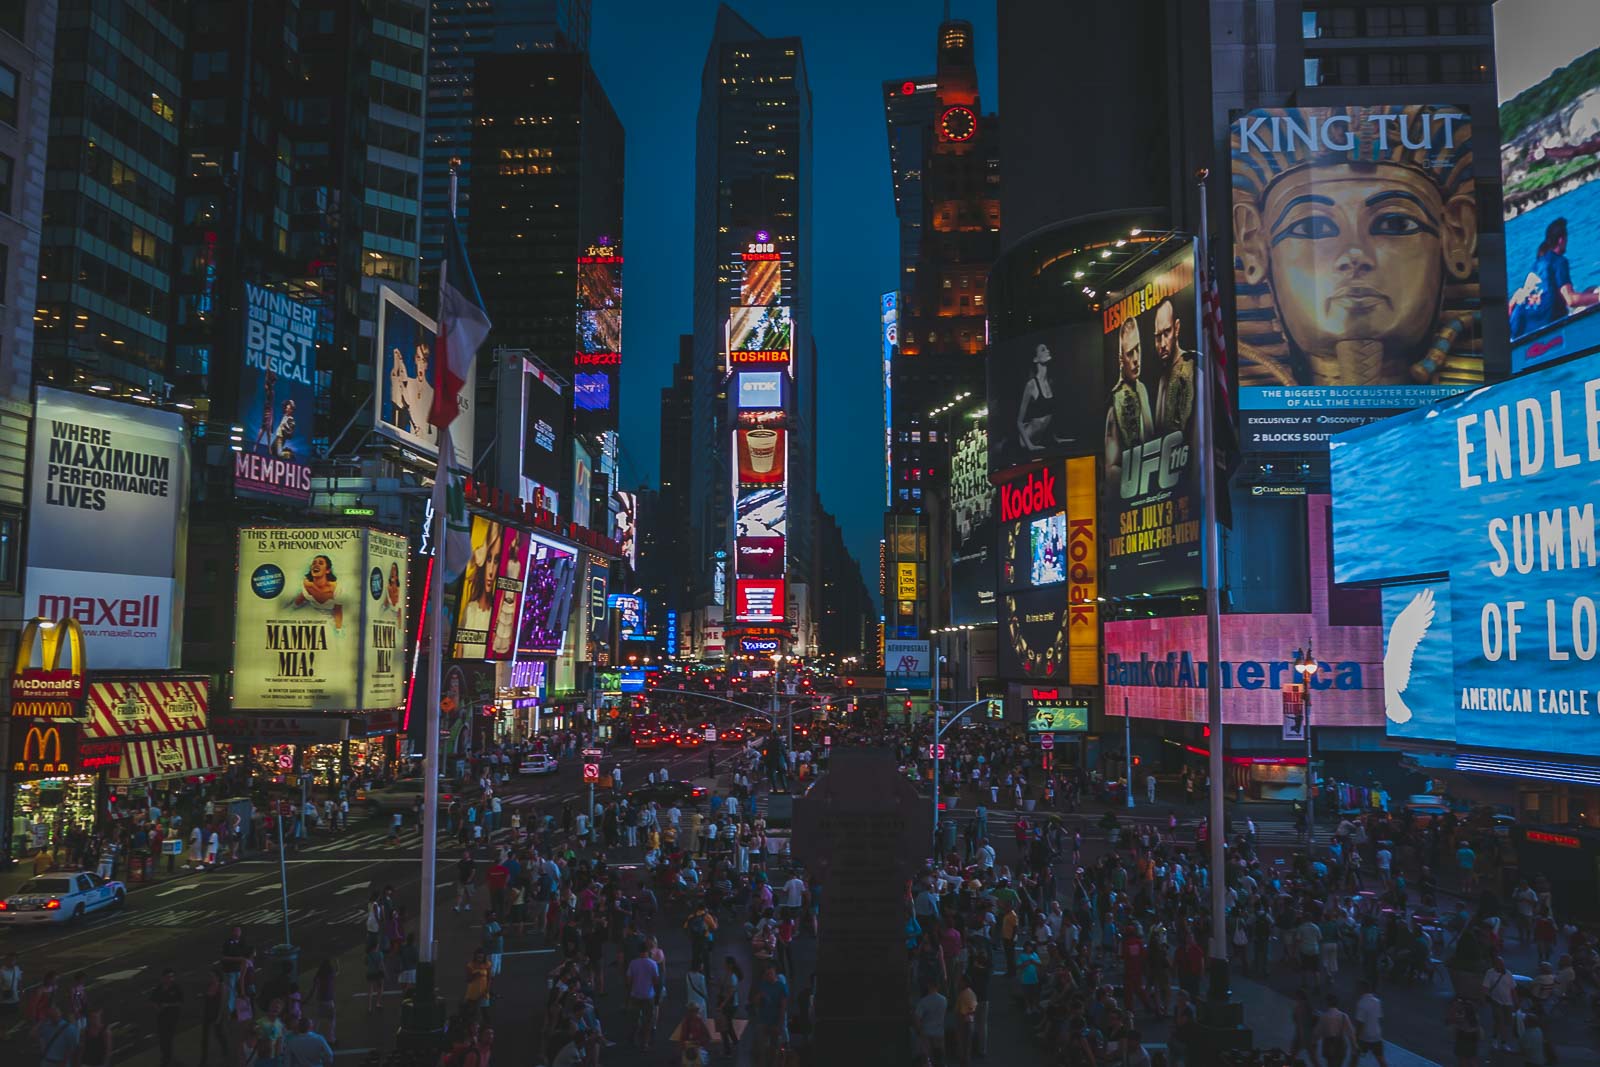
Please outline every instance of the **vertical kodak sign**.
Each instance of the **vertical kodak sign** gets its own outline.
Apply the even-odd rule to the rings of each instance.
[[[1096,514],[1097,498],[1097,466],[1094,457],[1081,457],[1066,460],[1066,513],[1068,536],[1068,680],[1071,685],[1094,686],[1100,682],[1098,599],[1099,594]]]

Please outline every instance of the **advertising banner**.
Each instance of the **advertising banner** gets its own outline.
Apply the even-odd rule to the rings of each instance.
[[[74,724],[44,721],[12,720],[9,730],[9,758],[4,765],[12,779],[28,780],[77,774],[82,771],[79,749],[80,729]]]
[[[67,617],[57,621],[34,617],[24,623],[17,638],[15,659],[9,675],[10,714],[13,719],[45,719],[81,721],[85,718],[86,674],[85,644],[81,625],[75,618]]]
[[[736,574],[741,577],[770,578],[782,578],[785,567],[785,540],[781,537],[751,537],[736,539],[735,547],[736,565]]]
[[[637,568],[637,533],[638,511],[637,494],[630,492],[617,492],[612,495],[616,506],[613,536],[620,546],[622,558],[626,560],[630,567]]]
[[[753,259],[746,255],[741,274],[740,285],[740,304],[747,306],[768,306],[778,304],[783,296],[781,276],[782,264],[778,258]]]
[[[392,707],[403,699],[403,654],[407,541],[401,536],[358,528],[245,528],[240,530],[233,694],[233,710],[326,711]]]
[[[780,371],[740,371],[736,373],[735,393],[738,408],[748,410],[762,410],[783,408],[784,393],[783,384],[786,376]]]
[[[505,524],[502,528],[500,559],[494,584],[486,657],[490,660],[513,659],[519,629],[521,604],[525,583],[531,539],[526,531]]]
[[[913,601],[917,599],[918,587],[917,565],[913,563],[902,563],[896,563],[896,599],[903,601]]]
[[[1303,451],[1322,447],[1330,434],[1462,391],[1483,381],[1477,212],[1470,115],[1450,105],[1396,105],[1257,109],[1235,116],[1231,136],[1238,378],[1242,444],[1246,450]]]
[[[1098,617],[1099,592],[1096,461],[1085,457],[1067,460],[1066,508],[1066,554],[1069,656],[1068,681],[1074,685],[1092,686],[1098,682],[1100,624]]]
[[[574,406],[578,411],[598,412],[610,410],[612,401],[611,375],[606,372],[579,372],[574,374]]]
[[[85,738],[104,740],[206,732],[209,724],[209,683],[204,677],[146,677],[91,683],[89,697],[90,720],[83,729]]]
[[[607,599],[607,609],[618,611],[619,636],[624,639],[644,634],[646,626],[646,612],[644,599],[630,594],[610,594]]]
[[[167,669],[179,665],[182,641],[182,597],[189,491],[188,433],[180,415],[39,386],[32,429],[24,616],[49,620],[76,619],[82,630],[85,657],[94,670]]]
[[[1198,492],[1200,449],[1195,443],[1195,340],[1198,323],[1194,254],[1189,248],[1134,279],[1126,289],[1109,294],[1101,323],[1105,376],[1112,384],[1104,416],[1104,466],[1101,486],[1106,592],[1109,596],[1156,595],[1200,586],[1201,514]]]
[[[988,467],[990,474],[1004,474],[1036,461],[1095,454],[1102,445],[1097,430],[1102,416],[1095,401],[1104,394],[1098,327],[1093,320],[1039,331],[991,344],[987,361],[988,387]]]
[[[1069,612],[1063,588],[1055,587],[1036,589],[1022,587],[1013,591],[1001,593],[997,661],[1001,677],[1009,679],[1066,680],[1070,637],[1068,627]]]
[[[593,460],[587,449],[581,444],[575,441],[573,446],[574,456],[573,498],[571,508],[571,520],[584,528],[591,528],[591,509]]]
[[[735,616],[737,621],[762,623],[783,621],[786,607],[784,582],[780,580],[735,579]]]
[[[1330,626],[1310,616],[1275,615],[1224,615],[1221,619],[1221,681],[1224,724],[1281,727],[1283,719],[1283,689],[1295,683],[1294,653],[1309,640],[1320,665],[1312,681],[1312,726],[1374,727],[1381,724],[1384,697],[1380,626]],[[1125,701],[1132,717],[1203,723],[1207,718],[1206,618],[1202,615],[1109,621],[1105,625],[1105,713],[1121,717]]]
[[[461,660],[487,659],[488,636],[496,599],[496,589],[503,552],[505,525],[481,514],[473,514],[471,522],[470,540],[471,550],[462,577],[456,608],[456,619],[451,658]]]
[[[388,287],[379,287],[375,381],[388,384],[375,390],[374,424],[377,431],[405,447],[433,459],[438,459],[437,431],[427,420],[433,402],[436,323]],[[457,469],[472,469],[477,365],[475,360],[459,397],[460,413],[451,426],[451,438]]]
[[[521,635],[518,643],[521,653],[555,655],[561,650],[575,591],[576,554],[540,540],[535,540],[530,547],[528,559],[528,574],[523,598]]]
[[[792,329],[791,308],[784,306],[738,306],[731,309],[728,328],[728,349],[730,363],[788,362],[792,343]]]
[[[605,308],[579,311],[577,322],[577,353],[585,355],[619,355],[621,351],[621,334],[622,324],[620,308]]]
[[[783,428],[770,429],[755,428],[735,430],[739,485],[746,486],[782,485],[786,482],[787,463],[786,432]]]
[[[884,647],[885,687],[891,689],[929,689],[932,683],[932,662],[929,642],[925,640],[906,640],[888,639]]]
[[[774,537],[781,538],[787,536],[787,491],[782,487],[740,491],[735,506],[736,535],[740,539]]]
[[[1600,733],[1592,725],[1600,707],[1600,628],[1595,579],[1597,556],[1595,491],[1600,473],[1600,357],[1591,354],[1335,438],[1332,449],[1334,564],[1338,581],[1383,582],[1383,708],[1391,735],[1457,740],[1460,744],[1592,757],[1600,755]]]
[[[1041,686],[1023,683],[1010,685],[1008,693],[1009,699],[1021,707],[1021,718],[1026,722],[1029,735],[1033,738],[1042,733],[1070,733],[1087,732],[1089,723],[1090,701],[1087,697],[1077,697],[1059,686]]]
[[[522,378],[522,434],[521,497],[534,500],[536,490],[543,490],[546,510],[559,512],[558,499],[563,479],[563,454],[569,416],[568,401],[561,383],[531,363],[525,362]]]
[[[995,553],[994,489],[988,478],[988,437],[986,425],[980,420],[956,437],[950,465],[950,501],[954,534],[952,547],[950,609],[952,623],[973,625],[993,621],[997,575]]]
[[[263,493],[301,501],[309,500],[316,381],[315,376],[318,315],[315,307],[247,282],[244,286],[246,306],[238,412],[239,423],[244,429],[240,450],[235,453],[235,486],[237,490]]]
[[[1600,347],[1600,299],[1594,292],[1600,277],[1600,187],[1600,7],[1582,0],[1499,0],[1493,7],[1501,141],[1500,157],[1510,309],[1513,371]]]

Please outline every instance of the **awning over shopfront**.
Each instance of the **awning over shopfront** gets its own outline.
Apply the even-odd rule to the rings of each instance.
[[[122,762],[110,774],[108,779],[113,785],[136,781],[148,782],[218,773],[221,763],[215,741],[210,735],[191,735],[148,740],[126,742]]]

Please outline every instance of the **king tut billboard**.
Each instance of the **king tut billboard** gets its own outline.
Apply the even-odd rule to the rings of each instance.
[[[1454,105],[1396,104],[1257,109],[1237,115],[1232,126],[1232,209],[1241,437],[1246,450],[1301,451],[1325,448],[1329,435],[1464,391],[1484,381],[1476,197],[1470,115]]]

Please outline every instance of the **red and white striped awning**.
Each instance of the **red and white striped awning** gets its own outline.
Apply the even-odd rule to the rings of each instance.
[[[126,742],[124,758],[109,780],[113,782],[154,781],[216,773],[220,768],[221,763],[214,738],[208,734]]]

